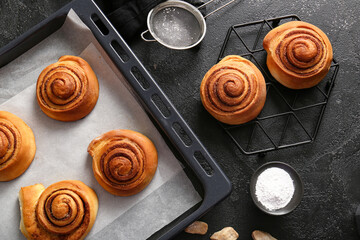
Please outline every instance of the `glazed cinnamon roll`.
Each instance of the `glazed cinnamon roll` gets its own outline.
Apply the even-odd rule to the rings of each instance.
[[[147,137],[137,132],[129,130],[112,130],[94,139],[89,145],[88,150],[93,159],[93,170],[95,178],[103,188],[112,194],[120,196],[128,196],[133,195],[143,190],[151,181],[156,171],[158,162],[157,153],[155,146]]]
[[[229,55],[217,64],[212,67],[206,74],[203,79],[200,88],[200,94],[203,105],[210,114],[218,120],[224,123],[233,125],[245,123],[255,118],[261,111],[264,105],[266,97],[266,86],[264,78],[261,72],[253,63],[246,59],[235,55]]]
[[[325,33],[315,26],[306,22],[298,21],[293,21],[281,25],[270,31],[265,37],[263,43],[264,48],[267,52],[267,65],[270,72],[275,79],[283,85],[292,89],[301,89],[313,87],[319,83],[326,75],[330,69],[333,53],[331,44]]]
[[[75,121],[84,117],[90,113],[95,106],[99,95],[99,86],[97,78],[91,67],[86,61],[79,57],[66,55],[59,58],[58,62],[50,65],[42,71],[37,81],[37,101],[40,107],[45,114],[54,119],[62,121]]]
[[[21,119],[15,115],[9,112],[4,111],[0,111],[0,181],[9,181],[16,178],[22,174],[29,166],[33,160],[35,155],[36,149],[35,138],[33,133],[30,127]]]
[[[86,185],[80,181],[72,180],[68,180],[55,183],[45,189],[42,184],[38,184],[21,188],[19,195],[21,217],[20,228],[25,237],[30,240],[56,240],[60,239],[75,240],[84,239],[91,229],[95,221],[98,209],[98,199],[96,193]]]

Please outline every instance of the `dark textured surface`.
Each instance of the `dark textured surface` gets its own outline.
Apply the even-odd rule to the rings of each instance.
[[[176,239],[209,239],[210,234],[227,226],[233,226],[240,235],[239,239],[250,239],[251,232],[256,229],[267,231],[279,239],[358,239],[354,214],[357,206],[360,202],[360,102],[358,98],[360,91],[359,73],[360,69],[360,27],[358,19],[360,8],[358,0],[280,1],[251,0],[245,1],[238,0],[231,7],[208,18],[208,33],[199,48],[183,51],[169,50],[156,43],[146,43],[138,39],[130,44],[136,54],[158,83],[231,180],[234,190],[230,197],[216,207],[202,218],[209,226],[209,233],[204,236],[191,236],[182,232]],[[335,56],[340,65],[340,69],[336,84],[332,93],[315,143],[269,153],[263,158],[256,156],[246,156],[239,152],[215,121],[202,107],[199,94],[199,88],[203,75],[215,63],[228,27],[234,24],[289,14],[297,14],[302,20],[315,24],[327,34],[333,46]],[[268,216],[257,209],[250,198],[249,183],[252,173],[263,163],[275,160],[288,163],[298,171],[304,182],[304,197],[298,208],[288,215],[280,217]],[[69,1],[65,0],[42,1],[16,0],[10,1],[0,0],[0,47],[5,45]]]

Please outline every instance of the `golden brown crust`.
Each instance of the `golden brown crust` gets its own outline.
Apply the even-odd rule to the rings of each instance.
[[[301,89],[313,87],[319,83],[326,75],[330,68],[333,56],[332,46],[326,34],[314,25],[300,21],[292,21],[281,25],[270,31],[265,37],[263,43],[264,48],[267,52],[267,65],[269,70],[273,77],[283,85],[292,89]]]
[[[9,112],[4,111],[0,111],[0,181],[9,181],[14,179],[21,175],[29,166],[33,160],[35,155],[36,149],[35,138],[33,133],[30,127],[21,119],[15,115]]]
[[[236,55],[229,55],[217,64],[212,67],[206,74],[203,79],[200,88],[200,94],[202,102],[204,106],[210,114],[218,120],[225,123],[235,125],[247,122],[255,118],[261,111],[265,103],[266,97],[266,86],[264,78],[261,72],[253,63],[246,59]]]
[[[98,199],[96,193],[90,188],[80,181],[74,180],[68,180],[53,184],[45,189],[42,184],[38,184],[21,188],[19,195],[21,217],[20,228],[25,237],[30,240],[79,240],[84,239],[91,229],[95,221],[98,209]]]
[[[128,196],[133,195],[143,190],[151,181],[156,171],[158,162],[157,151],[152,141],[145,136],[137,132],[129,130],[112,130],[96,138],[89,144],[88,151],[93,158],[93,170],[95,178],[103,188],[112,194],[120,196]]]
[[[45,240],[46,233],[43,229],[39,227],[36,220],[35,211],[35,207],[37,203],[38,199],[45,188],[42,184],[38,184],[26,187],[22,187],[19,193],[19,198],[21,218],[20,227],[21,231],[27,239],[36,239],[36,237],[41,240],[41,236]]]
[[[75,121],[84,117],[90,113],[95,106],[99,95],[99,86],[97,78],[91,67],[86,61],[79,57],[67,55],[59,58],[58,62],[51,64],[43,70],[38,78],[36,91],[37,97],[37,101],[42,111],[51,118],[62,121]]]

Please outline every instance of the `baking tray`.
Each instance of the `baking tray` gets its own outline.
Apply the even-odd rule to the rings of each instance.
[[[163,240],[172,238],[190,224],[202,216],[214,206],[230,194],[232,188],[229,180],[201,143],[157,84],[137,58],[125,42],[98,7],[92,0],[74,0],[28,31],[2,48],[0,50],[0,67],[2,67],[21,55],[60,28],[63,24],[70,9],[73,9],[84,23],[90,29],[97,40],[125,78],[129,89],[133,94],[154,123],[162,135],[169,146],[174,152],[175,156],[180,157],[180,161],[185,164],[185,171],[203,198],[202,202],[159,231],[154,234],[150,239],[159,239]]]

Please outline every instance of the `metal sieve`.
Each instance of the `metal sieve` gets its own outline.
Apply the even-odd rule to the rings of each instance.
[[[148,30],[144,31],[141,36],[144,41],[151,42],[157,41],[158,42],[166,47],[173,49],[182,50],[191,48],[199,44],[206,34],[206,25],[205,18],[211,15],[236,0],[230,0],[225,4],[211,12],[204,17],[199,10],[199,9],[214,1],[214,0],[209,1],[197,8],[187,2],[175,0],[169,0],[158,5],[149,12],[147,19],[147,24]],[[149,32],[154,39],[149,39],[144,36]]]

